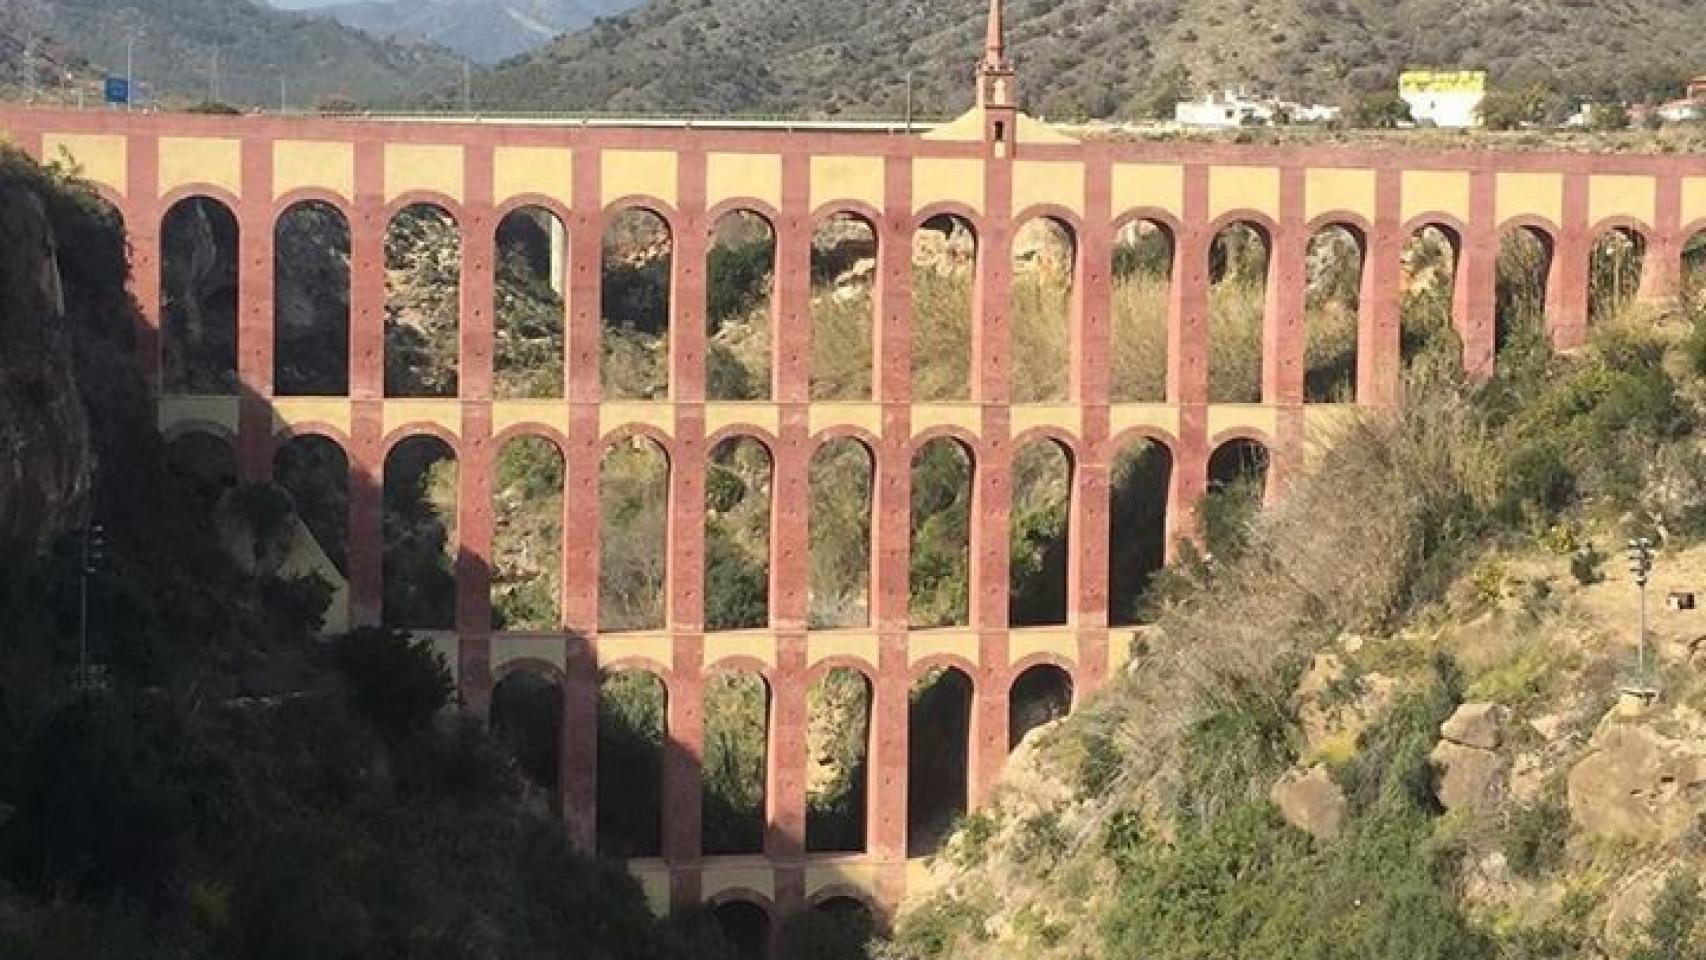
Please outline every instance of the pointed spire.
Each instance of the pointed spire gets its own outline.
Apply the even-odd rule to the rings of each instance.
[[[978,69],[978,104],[983,107],[999,106],[1010,107],[1014,104],[1014,71],[1008,59],[1005,40],[1003,0],[990,0],[985,52]]]
[[[985,59],[984,64],[986,68],[1004,69],[1007,65],[1005,43],[1004,16],[1002,0],[990,0],[987,26]]]

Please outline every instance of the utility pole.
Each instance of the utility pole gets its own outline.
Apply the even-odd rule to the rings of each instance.
[[[132,110],[139,89],[135,79],[134,62],[135,45],[139,36],[139,32],[132,32],[127,42],[125,81],[127,85],[126,89],[125,108],[127,112]]]
[[[905,75],[905,130],[908,135],[912,134],[913,126],[914,104],[914,90],[913,83],[914,75],[912,71],[908,70]]]
[[[287,112],[287,78],[281,73],[279,80],[279,113],[283,114]]]
[[[1658,694],[1651,682],[1648,665],[1647,642],[1647,590],[1653,565],[1652,542],[1649,538],[1630,539],[1627,544],[1630,571],[1638,591],[1639,606],[1636,678],[1634,685],[1625,692],[1650,701]]]
[[[220,92],[219,85],[220,51],[219,46],[214,46],[212,53],[210,79],[210,102],[217,104],[220,100]]]
[[[472,115],[471,78],[471,63],[465,57],[462,62],[462,86],[463,112],[467,115]]]

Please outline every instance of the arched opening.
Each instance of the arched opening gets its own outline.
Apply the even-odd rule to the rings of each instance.
[[[973,495],[973,459],[968,449],[956,439],[938,438],[926,443],[915,452],[911,465],[909,621],[912,627],[925,628],[964,625],[969,622],[971,519]]]
[[[462,251],[458,224],[446,210],[433,204],[419,203],[402,208],[389,222],[385,240],[386,275],[385,394],[389,397],[418,398],[450,398],[458,395],[460,296]]]
[[[721,217],[712,230],[707,269],[707,315],[706,390],[708,399],[719,401],[768,400],[772,394],[771,332],[776,255],[776,235],[768,219],[749,210],[736,210]]]
[[[730,900],[713,907],[712,916],[723,937],[742,960],[766,960],[769,954],[771,920],[764,908],[756,904],[743,900]]]
[[[747,672],[713,673],[705,679],[703,691],[702,840],[704,853],[712,855],[759,854],[764,848],[770,693],[768,684],[760,674]]]
[[[449,445],[437,437],[415,435],[394,445],[385,461],[383,489],[383,619],[386,625],[407,629],[452,629],[455,625],[455,584],[454,562],[458,472],[457,456]]]
[[[1010,624],[1019,627],[1065,624],[1068,620],[1067,595],[1070,517],[1073,471],[1070,454],[1060,443],[1046,439],[1029,443],[1018,451],[1013,462],[1010,526]]]
[[[166,450],[166,467],[169,474],[181,489],[186,490],[209,516],[226,493],[237,485],[238,474],[235,454],[230,442],[219,436],[198,430],[182,434],[170,440]]]
[[[1706,229],[1694,235],[1684,246],[1682,265],[1682,287],[1687,297],[1696,302],[1706,295]]]
[[[663,449],[650,439],[634,435],[607,447],[600,468],[600,547],[599,622],[602,633],[657,629],[664,625],[667,558],[667,520],[670,463]]]
[[[673,255],[673,236],[669,224],[659,214],[643,208],[627,208],[612,216],[603,234],[601,288],[602,314],[601,374],[602,396],[608,400],[659,400],[669,396],[669,344]]]
[[[1076,236],[1070,226],[1052,217],[1038,217],[1023,224],[1014,234],[1012,253],[1012,308],[1010,338],[1013,403],[1063,402],[1069,399],[1072,357],[1071,342],[1078,254]]]
[[[770,536],[772,517],[773,462],[768,448],[750,437],[735,437],[718,442],[709,455],[705,480],[705,624],[709,630],[759,629],[769,625]]]
[[[934,852],[968,808],[970,742],[973,683],[962,670],[948,668],[933,671],[916,681],[910,693],[908,728],[908,857],[924,856]]]
[[[1016,749],[1028,734],[1037,728],[1066,716],[1072,708],[1074,686],[1071,674],[1061,667],[1050,664],[1041,664],[1027,669],[1013,683],[1009,692],[1009,750]]]
[[[878,238],[874,227],[862,217],[840,212],[817,225],[812,241],[810,273],[812,352],[810,376],[810,396],[813,400],[850,401],[871,400],[876,279],[879,268]]]
[[[1109,602],[1110,624],[1120,626],[1141,623],[1151,581],[1166,563],[1168,506],[1173,474],[1173,456],[1163,443],[1142,439],[1123,448],[1113,460],[1110,478]]]
[[[1356,399],[1359,329],[1366,246],[1360,233],[1342,225],[1331,225],[1312,235],[1306,253],[1305,344],[1304,397],[1306,403],[1354,403]]]
[[[1216,403],[1262,403],[1264,327],[1272,248],[1266,230],[1249,222],[1234,222],[1217,233],[1209,249],[1209,401]]]
[[[296,512],[324,559],[339,575],[348,575],[347,550],[349,470],[346,454],[337,443],[325,437],[310,435],[293,438],[278,448],[274,458],[274,481],[290,496]],[[322,565],[314,561],[310,566],[318,568]]]
[[[944,213],[926,220],[914,233],[912,251],[912,297],[911,366],[913,399],[920,402],[963,401],[970,398],[970,364],[978,249],[976,229],[966,218]]]
[[[598,854],[615,859],[654,857],[661,853],[663,772],[667,726],[667,690],[662,680],[653,673],[637,670],[606,673],[601,684],[598,711],[596,809]]]
[[[876,919],[869,905],[853,897],[839,896],[829,898],[789,919],[784,926],[781,943],[781,957],[785,960],[866,960],[871,942],[878,932]]]
[[[279,396],[343,396],[349,393],[348,361],[350,310],[350,231],[348,221],[338,208],[321,200],[293,204],[277,220],[274,230],[274,391]]]
[[[1456,233],[1438,225],[1426,225],[1414,232],[1407,241],[1402,257],[1404,283],[1401,304],[1401,361],[1406,368],[1430,350],[1443,351],[1456,361],[1461,359],[1461,347],[1454,330],[1454,307],[1457,290],[1457,262],[1461,244]]]
[[[536,206],[523,206],[508,213],[498,224],[495,240],[496,265],[494,299],[493,392],[498,399],[541,399],[561,397],[564,389],[565,299],[568,238],[562,221],[550,210]]]
[[[867,805],[870,737],[871,689],[867,678],[856,670],[832,667],[807,690],[806,767],[806,851],[811,852],[864,852],[866,848]]]
[[[178,201],[166,213],[161,226],[160,272],[165,393],[230,396],[237,392],[239,229],[235,216],[221,201],[197,195]]]
[[[1625,228],[1615,228],[1602,235],[1596,242],[1590,254],[1589,285],[1589,324],[1597,325],[1618,320],[1633,306],[1640,291],[1646,251],[1646,239],[1640,232]]]
[[[1112,256],[1112,351],[1110,375],[1110,399],[1117,403],[1160,403],[1167,399],[1168,336],[1171,313],[1175,242],[1171,229],[1155,221],[1139,219],[1125,223],[1116,233]]]
[[[1547,295],[1553,250],[1551,238],[1535,228],[1520,226],[1508,230],[1501,239],[1496,265],[1495,351],[1502,354],[1508,347],[1537,345],[1545,343]]]
[[[516,670],[501,680],[493,690],[490,709],[490,726],[495,736],[508,750],[524,783],[537,792],[537,801],[549,810],[558,807],[561,732],[563,713],[562,687],[549,677],[528,670]]]
[[[1211,456],[1208,468],[1208,488],[1199,508],[1199,519],[1205,546],[1211,556],[1230,559],[1242,553],[1249,541],[1250,527],[1262,507],[1267,491],[1269,453],[1264,445],[1252,439],[1234,439],[1218,447]]]
[[[540,436],[522,436],[507,442],[498,453],[493,488],[493,518],[491,590],[493,629],[519,631],[555,631],[561,624],[560,589],[563,545],[562,524],[564,481],[564,457],[554,442]]]
[[[869,623],[872,493],[875,462],[869,449],[860,441],[843,438],[824,443],[814,452],[809,469],[809,542],[810,558],[808,620],[813,628],[858,627]]]

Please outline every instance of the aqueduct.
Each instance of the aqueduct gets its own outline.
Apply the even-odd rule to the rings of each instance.
[[[541,675],[561,689],[560,804],[574,842],[592,849],[598,822],[598,691],[602,671],[649,670],[667,690],[659,855],[631,861],[657,905],[743,901],[780,914],[848,895],[886,909],[918,878],[908,840],[909,692],[919,675],[950,667],[967,682],[965,791],[974,805],[995,780],[1015,738],[1011,691],[1053,667],[1054,696],[1084,697],[1127,659],[1133,636],[1110,615],[1110,467],[1122,447],[1141,439],[1165,449],[1168,541],[1188,534],[1216,452],[1259,443],[1278,482],[1307,458],[1310,437],[1340,421],[1352,404],[1306,402],[1303,323],[1307,250],[1314,234],[1340,226],[1355,238],[1362,263],[1352,403],[1377,408],[1399,399],[1403,248],[1419,230],[1439,229],[1455,252],[1451,313],[1470,371],[1495,364],[1495,261],[1502,236],[1523,229],[1545,247],[1547,328],[1559,348],[1581,344],[1589,326],[1589,257],[1597,237],[1620,230],[1644,248],[1640,296],[1659,301],[1679,294],[1685,245],[1706,227],[1706,160],[1696,157],[1076,140],[1017,111],[997,22],[979,76],[978,107],[929,133],[550,123],[160,115],[11,109],[0,113],[5,138],[41,160],[70,160],[118,210],[129,230],[143,369],[160,388],[159,423],[168,434],[209,433],[231,443],[242,479],[263,482],[293,439],[318,436],[335,444],[347,469],[347,620],[378,623],[386,593],[381,501],[390,454],[412,438],[436,437],[455,457],[454,629],[436,635],[470,708],[486,710],[496,683],[519,672]],[[455,388],[444,397],[403,396],[385,380],[385,230],[399,210],[424,202],[448,214],[461,244]],[[228,212],[237,235],[232,391],[173,386],[162,362],[162,235],[173,208],[194,197]],[[331,209],[348,226],[348,351],[337,395],[303,396],[288,388],[274,352],[275,223],[309,201]],[[563,479],[559,628],[521,633],[492,629],[493,458],[515,437],[544,438],[561,458]],[[566,350],[554,399],[509,399],[494,394],[494,274],[499,223],[522,207],[547,211],[557,222]],[[610,398],[601,387],[601,239],[613,218],[637,208],[661,218],[671,239],[666,392],[655,399]],[[651,442],[668,463],[663,623],[644,630],[600,629],[600,468],[607,449],[631,437]],[[707,630],[705,603],[706,465],[723,439],[757,439],[773,470],[767,618],[760,629]],[[708,677],[732,668],[760,674],[770,691],[762,855],[709,856],[701,846],[702,692]],[[771,365],[765,400],[718,400],[707,392],[707,256],[715,224],[733,210],[760,216],[774,234]],[[862,399],[815,400],[812,385],[811,237],[816,224],[842,214],[863,221],[875,239],[870,388]],[[870,463],[868,602],[860,624],[820,630],[808,618],[809,468],[820,446],[851,439]],[[971,463],[970,600],[965,624],[921,629],[908,617],[912,463],[926,445],[954,441]],[[832,668],[856,671],[868,683],[870,735],[863,838],[849,851],[807,850],[806,688]],[[913,390],[912,235],[945,214],[968,226],[977,241],[968,385],[962,397],[920,399]],[[1043,626],[1013,626],[1008,602],[1011,489],[1016,452],[1036,440],[1055,443],[1069,462],[1070,511],[1064,617]],[[1036,399],[1015,376],[1013,262],[1005,253],[1025,224],[1046,218],[1072,235],[1069,371],[1060,395]],[[1259,402],[1224,403],[1211,396],[1208,337],[1211,245],[1229,224],[1249,224],[1268,247]],[[1140,399],[1122,390],[1110,364],[1112,262],[1119,231],[1141,220],[1172,242],[1163,389]]]

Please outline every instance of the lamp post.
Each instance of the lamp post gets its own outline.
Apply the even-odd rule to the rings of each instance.
[[[77,690],[86,692],[100,689],[103,685],[96,669],[90,664],[88,647],[90,579],[99,569],[106,556],[106,543],[104,527],[98,523],[92,523],[84,532],[79,569],[79,655],[77,672],[74,685]]]
[[[132,110],[137,93],[137,86],[134,74],[134,52],[139,32],[132,32],[127,41],[126,48],[126,64],[125,79],[127,84],[125,102],[125,108],[127,112]]]
[[[1635,685],[1626,692],[1650,700],[1657,694],[1650,681],[1647,659],[1647,590],[1653,565],[1652,540],[1645,538],[1630,539],[1627,544],[1630,573],[1638,590],[1639,628]]]

